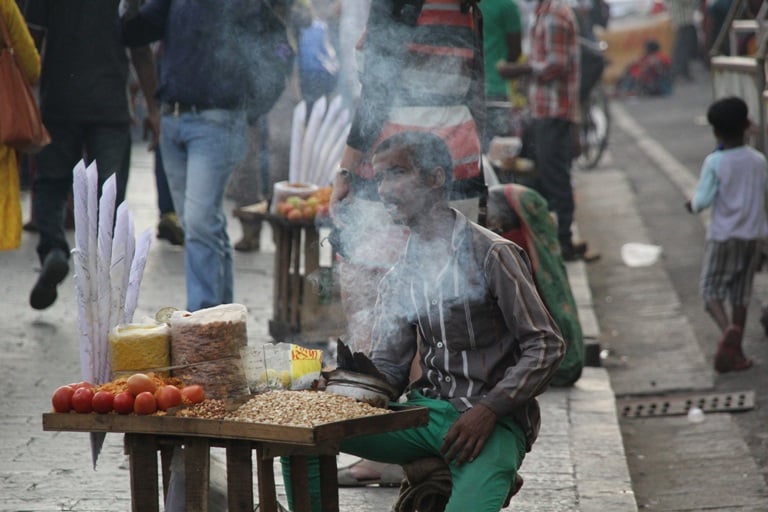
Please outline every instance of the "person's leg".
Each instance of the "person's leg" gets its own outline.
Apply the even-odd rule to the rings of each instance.
[[[158,208],[161,215],[175,212],[173,201],[171,195],[162,157],[162,152],[159,147],[155,149],[154,156],[154,171],[158,202]]]
[[[164,166],[161,148],[157,147],[154,152],[154,171],[160,217],[157,227],[157,238],[167,240],[173,245],[184,245],[184,232],[175,210]]]
[[[36,169],[33,180],[32,191],[32,215],[39,233],[37,253],[43,268],[30,293],[30,305],[35,309],[45,309],[54,303],[57,297],[57,286],[66,276],[69,270],[69,257],[70,249],[66,237],[64,226],[64,213],[73,182],[73,168],[81,157],[83,143],[81,127],[77,124],[53,122],[45,123],[53,141],[36,155]]]
[[[574,212],[575,206],[571,181],[571,143],[572,131],[570,122],[562,119],[535,119],[534,124],[535,158],[536,167],[539,174],[536,187],[548,202],[549,209],[555,212],[557,216],[558,236],[564,259],[573,259],[568,257],[573,250],[571,226],[574,218]]]
[[[248,120],[248,149],[245,157],[234,171],[228,187],[228,196],[235,200],[238,209],[247,206],[259,203],[264,200],[262,181],[262,168],[263,162],[261,156],[262,151],[263,131],[262,117]],[[235,250],[245,252],[255,251],[259,250],[262,221],[235,214],[239,217],[242,230],[242,238],[234,246]]]
[[[725,308],[725,302],[727,295],[727,284],[729,276],[727,248],[723,242],[707,241],[705,248],[700,279],[700,294],[704,303],[706,311],[713,320],[722,334],[731,323],[729,316]]]
[[[720,332],[724,332],[731,324],[725,306],[724,301],[719,299],[711,299],[706,302],[706,311],[717,325]]]
[[[226,217],[222,208],[225,189],[232,172],[245,155],[247,143],[245,113],[241,111],[217,110],[207,110],[200,113],[182,116],[182,132],[187,148],[187,166],[186,185],[183,210],[183,226],[185,230],[185,252],[187,295],[187,307],[190,311],[231,302],[233,297],[232,251],[226,229]]]
[[[472,462],[460,466],[450,465],[453,483],[453,491],[444,512],[482,511],[496,512],[501,509],[515,479],[516,473],[522,464],[526,451],[526,439],[522,429],[509,419],[504,424],[499,423],[488,440],[479,457]]]
[[[37,249],[38,256],[41,263],[52,249],[60,249],[69,255],[69,248],[64,229],[64,211],[68,196],[72,189],[73,168],[82,157],[83,145],[83,135],[80,125],[69,123],[47,122],[46,126],[53,141],[36,155],[36,169],[33,181],[32,210],[39,234]]]
[[[115,174],[117,190],[115,206],[119,205],[125,198],[127,187],[130,166],[131,136],[129,123],[110,123],[106,124],[92,124],[85,127],[85,152],[88,164],[95,160],[97,166],[99,178],[99,190],[111,175]]]
[[[459,467],[454,464],[449,465],[453,481],[453,491],[446,507],[445,512],[463,512],[469,510],[476,512],[496,512],[500,510],[514,481],[516,472],[522,463],[525,453],[526,445],[525,434],[512,420],[505,420],[497,425],[480,455],[472,462]],[[425,398],[413,393],[407,403],[416,406],[424,406],[430,409],[430,423],[423,427],[349,439],[342,442],[342,451],[377,461],[396,464],[404,464],[428,457],[441,457],[440,450],[445,435],[461,414],[448,401]]]
[[[757,240],[735,240],[735,257],[739,263],[740,271],[736,272],[731,281],[731,288],[730,299],[732,306],[732,324],[738,327],[740,335],[737,343],[733,347],[736,354],[736,366],[740,369],[745,369],[751,366],[752,362],[745,355],[743,349],[743,335],[745,331],[748,309],[747,305],[751,299],[754,277],[761,259],[760,244]]]
[[[673,76],[676,78],[681,77],[686,80],[690,80],[691,78],[688,66],[690,51],[687,40],[688,40],[686,26],[684,25],[676,28],[673,46],[672,65]]]
[[[746,320],[746,312],[741,315],[739,308],[746,304],[751,294],[751,284],[757,260],[757,245],[755,241],[729,240],[722,242],[708,241],[705,251],[705,261],[702,271],[701,292],[709,313],[721,329],[722,335],[714,359],[714,369],[720,373],[747,369],[752,366],[752,362],[744,357],[741,347],[743,335],[743,326],[736,324]],[[729,318],[724,305],[726,296],[734,307],[734,318]]]

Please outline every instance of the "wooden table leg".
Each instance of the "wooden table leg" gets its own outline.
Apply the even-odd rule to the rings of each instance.
[[[210,478],[210,443],[207,438],[187,437],[184,442],[185,448],[184,452],[185,470],[185,496],[186,510],[191,511],[208,512],[208,502]]]
[[[309,488],[307,484],[309,480],[308,471],[308,458],[305,456],[292,455],[290,458],[290,473],[293,498],[293,508],[294,512],[311,512],[311,502]]]
[[[124,440],[125,452],[129,455],[130,471],[130,481],[133,512],[159,512],[158,495],[158,478],[157,447],[154,435],[126,434]]]
[[[335,455],[320,455],[319,462],[321,489],[322,512],[339,512],[338,476],[337,469],[337,460]]]
[[[227,464],[227,476],[228,508],[229,512],[252,512],[254,508],[253,486],[252,453],[251,442],[231,440],[227,444],[226,452]]]
[[[174,451],[176,445],[170,444],[163,444],[159,447],[161,458],[161,467],[163,490],[163,502],[167,500],[167,495],[170,484],[170,469]]]
[[[274,474],[274,461],[272,457],[267,457],[263,456],[261,448],[257,448],[257,470],[259,503],[259,512],[278,512],[277,503]]]

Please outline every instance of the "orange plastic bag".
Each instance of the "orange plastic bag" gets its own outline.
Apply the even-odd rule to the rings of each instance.
[[[0,250],[7,250],[16,249],[21,245],[22,223],[22,213],[19,178],[15,156],[12,149],[0,146]]]

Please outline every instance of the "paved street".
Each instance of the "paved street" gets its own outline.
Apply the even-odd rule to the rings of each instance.
[[[744,373],[717,375],[712,371],[712,357],[719,337],[698,296],[698,278],[703,254],[706,216],[688,215],[682,204],[692,194],[703,158],[714,148],[714,139],[704,117],[712,94],[708,73],[697,65],[695,83],[680,84],[671,97],[614,101],[611,152],[599,170],[578,175],[579,224],[585,237],[597,243],[604,258],[587,269],[602,335],[601,344],[611,354],[603,363],[610,373],[612,386],[618,397],[674,397],[686,392],[695,396],[755,390],[756,407],[749,412],[707,414],[704,424],[690,424],[684,418],[671,416],[641,419],[621,418],[620,422],[638,507],[643,510],[768,510],[768,488],[766,484],[766,372],[761,368],[768,360],[768,345],[758,321],[759,307],[768,292],[766,272],[758,273],[746,331],[745,350],[756,362],[756,367]],[[660,262],[650,267],[629,269],[621,261],[619,249],[626,242],[656,243],[664,249]]]

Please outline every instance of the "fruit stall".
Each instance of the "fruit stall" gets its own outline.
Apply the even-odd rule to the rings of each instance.
[[[149,404],[154,396],[148,391],[140,391],[134,398],[133,410],[119,408],[86,411],[84,398],[73,398],[79,390],[88,388],[92,399],[105,390],[95,392],[86,386],[73,391],[70,402],[79,404],[79,409],[65,410],[59,390],[54,397],[54,412],[43,414],[43,430],[48,431],[74,431],[106,434],[110,432],[124,433],[125,453],[129,456],[132,505],[133,512],[152,512],[161,510],[160,499],[169,492],[170,470],[174,447],[184,446],[184,510],[208,511],[210,452],[211,447],[224,447],[226,452],[228,510],[235,512],[250,512],[254,510],[253,462],[256,466],[259,511],[278,512],[273,458],[288,457],[293,495],[293,511],[307,512],[311,511],[308,481],[308,456],[319,456],[322,510],[332,512],[339,510],[336,457],[343,439],[424,425],[429,421],[426,408],[400,407],[380,409],[344,396],[318,391],[272,390],[261,394],[223,400],[205,398],[193,404],[182,392],[182,403],[178,406],[155,410],[138,402],[143,395]],[[155,379],[143,374],[136,391]],[[158,405],[161,400],[159,387],[155,394]],[[159,481],[164,485],[161,496]]]
[[[320,343],[343,334],[345,324],[341,303],[334,249],[326,239],[332,227],[328,211],[331,187],[318,187],[302,183],[277,184],[272,209],[238,209],[233,214],[243,222],[256,223],[268,222],[272,230],[275,244],[273,298],[273,316],[269,323],[269,333],[277,342]]]

